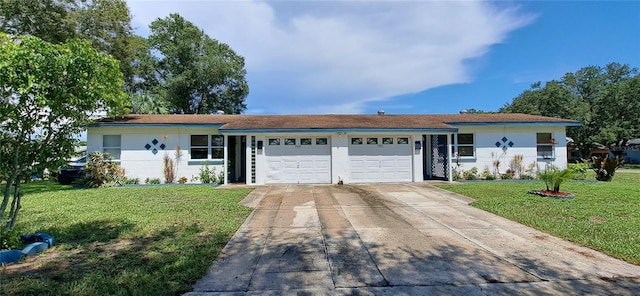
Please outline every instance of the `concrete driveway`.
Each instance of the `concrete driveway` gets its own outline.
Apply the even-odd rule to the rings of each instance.
[[[640,292],[640,266],[629,264],[469,206],[470,199],[424,184],[378,184],[374,185],[341,185],[311,186],[297,185],[260,187],[244,200],[256,208],[224,249],[207,276],[200,280],[189,295],[242,294],[279,294],[410,295],[440,294],[489,295],[503,294],[546,295],[594,294],[599,295],[632,295]]]

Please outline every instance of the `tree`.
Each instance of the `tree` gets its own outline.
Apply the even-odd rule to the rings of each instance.
[[[637,69],[616,63],[611,63],[603,67],[589,66],[572,73],[567,73],[559,80],[553,80],[548,82],[543,86],[538,82],[500,109],[501,112],[523,113],[579,120],[583,126],[568,128],[568,134],[581,148],[584,155],[588,154],[589,150],[594,143],[599,143],[609,145],[623,145],[628,140],[640,136],[640,76]]]
[[[245,79],[244,59],[233,51],[227,44],[221,43],[209,37],[200,29],[177,14],[172,14],[166,18],[156,20],[150,24],[151,33],[146,44],[146,50],[139,51],[136,61],[141,71],[138,84],[138,89],[144,91],[148,90],[152,99],[165,101],[170,113],[197,113],[206,114],[221,110],[227,113],[240,113],[246,109],[244,101],[248,93],[248,86]]]
[[[81,39],[88,40],[97,50],[111,55],[120,61],[120,69],[124,76],[128,89],[133,87],[134,70],[132,62],[134,57],[135,48],[138,44],[133,34],[131,23],[131,14],[124,0],[1,0],[0,5],[0,28],[3,32],[15,35],[33,35],[52,43],[64,43],[72,39]]]
[[[65,163],[67,157],[74,152],[75,136],[83,130],[97,112],[115,115],[124,113],[126,97],[122,90],[123,79],[116,59],[98,52],[87,42],[72,40],[66,44],[52,44],[34,36],[14,36],[0,33],[0,106],[0,182],[3,186],[3,198],[0,207],[0,221],[5,222],[8,229],[14,226],[20,207],[20,184],[29,180],[33,172],[42,172],[45,168],[52,170]]]

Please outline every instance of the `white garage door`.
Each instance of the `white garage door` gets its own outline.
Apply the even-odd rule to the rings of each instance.
[[[349,158],[350,182],[412,182],[412,168],[411,147],[408,137],[392,137],[364,136],[362,137],[351,137],[349,147]]]
[[[266,183],[271,184],[276,184],[280,183],[289,184],[314,183],[331,183],[331,148],[328,137],[268,137],[264,148],[265,152],[267,165],[266,174]]]

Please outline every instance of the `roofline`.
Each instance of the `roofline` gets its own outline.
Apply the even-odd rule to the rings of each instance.
[[[218,128],[222,127],[225,123],[130,123],[93,123],[88,125],[88,127],[177,127],[193,127],[214,128]]]
[[[563,126],[567,127],[576,126],[581,126],[580,122],[574,121],[576,122],[444,122],[447,124],[454,126]]]
[[[396,133],[400,132],[409,133],[414,133],[416,132],[421,133],[425,132],[432,133],[441,133],[458,132],[458,128],[397,128],[399,129],[391,128],[315,128],[297,129],[293,128],[283,129],[225,129],[223,128],[218,130],[222,134],[237,134],[241,133],[246,134],[259,134],[282,133],[324,133],[345,132],[356,133],[383,132]]]

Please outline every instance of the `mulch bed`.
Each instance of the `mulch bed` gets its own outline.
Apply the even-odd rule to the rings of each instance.
[[[567,198],[570,199],[575,197],[575,195],[571,193],[567,192],[555,192],[547,190],[530,190],[529,193],[545,197],[563,198]]]

